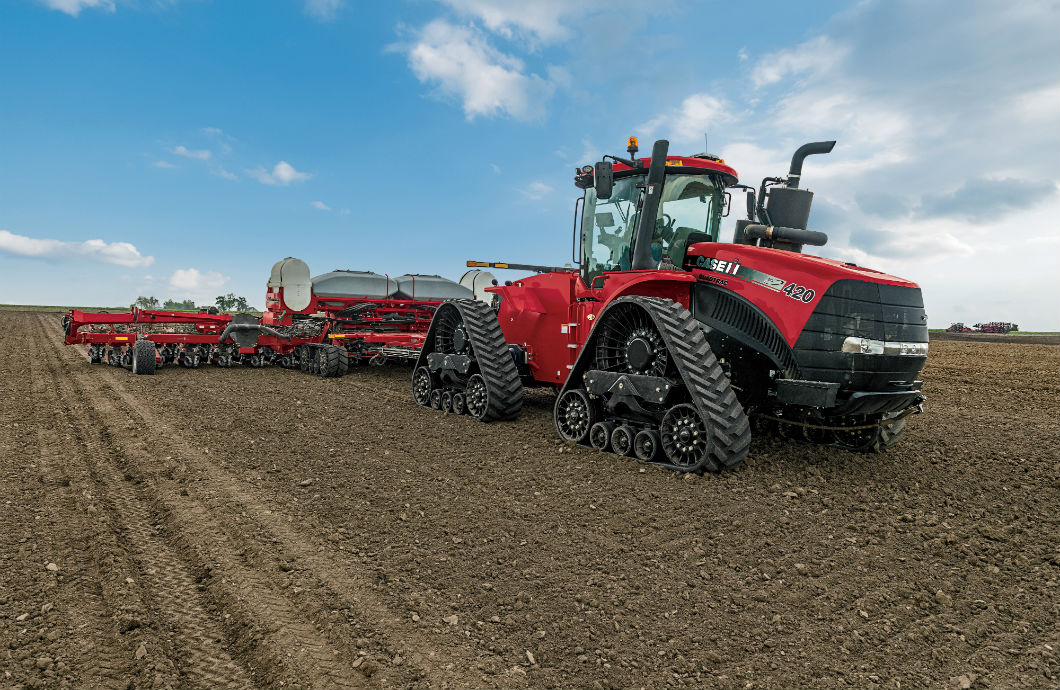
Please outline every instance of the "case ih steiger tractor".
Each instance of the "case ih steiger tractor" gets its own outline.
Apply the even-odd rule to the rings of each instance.
[[[751,438],[749,415],[756,418],[756,428],[772,429],[784,436],[861,451],[881,451],[903,434],[906,416],[921,409],[920,374],[927,356],[928,331],[921,291],[915,283],[853,264],[802,254],[804,245],[824,246],[827,236],[807,229],[813,193],[798,186],[806,156],[831,152],[835,142],[808,143],[795,152],[787,178],[765,178],[758,189],[739,184],[736,171],[714,155],[668,156],[668,141],[656,141],[650,159],[636,159],[636,138],[629,139],[628,158],[612,156],[577,171],[574,183],[585,192],[577,201],[575,237],[580,237],[579,268],[569,269],[468,261],[469,266],[530,269],[539,274],[488,288],[494,301],[453,300],[436,309],[412,376],[412,392],[416,403],[486,421],[514,419],[521,409],[524,386],[555,386],[554,422],[561,439],[687,472],[717,471],[738,465],[746,456]],[[730,197],[727,188],[747,191],[748,219],[738,220],[732,242],[719,242],[720,223]]]

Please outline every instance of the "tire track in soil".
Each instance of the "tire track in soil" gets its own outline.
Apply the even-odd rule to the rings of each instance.
[[[147,585],[147,599],[159,609],[156,613],[169,633],[167,640],[155,642],[164,651],[181,676],[181,685],[209,688],[238,688],[252,685],[251,675],[234,662],[221,643],[222,631],[214,624],[202,603],[193,566],[183,561],[173,547],[154,528],[156,521],[129,476],[122,475],[112,463],[121,457],[122,451],[112,440],[106,422],[81,393],[57,368],[58,358],[44,357],[58,405],[73,422],[72,432],[84,454],[86,478],[96,489],[100,505],[136,562],[140,580]],[[41,340],[55,344],[43,317],[38,317]]]
[[[60,672],[49,682],[72,681],[78,686],[100,688],[126,688],[130,679],[142,671],[134,661],[134,651],[119,633],[116,620],[123,597],[116,596],[113,578],[104,577],[104,554],[113,555],[112,543],[107,543],[100,521],[90,516],[96,509],[76,488],[89,485],[67,460],[67,450],[58,439],[64,432],[62,419],[50,415],[56,403],[54,389],[46,386],[41,364],[30,339],[21,338],[16,341],[6,362],[28,362],[31,399],[38,405],[33,423],[32,446],[21,454],[38,473],[37,479],[44,493],[38,502],[47,517],[40,526],[49,530],[52,546],[49,551],[54,560],[62,564],[54,592],[48,598],[53,618],[62,621],[46,635],[41,628],[40,636],[48,655],[66,663],[70,673]]]
[[[439,645],[371,593],[376,577],[328,557],[328,546],[292,526],[288,517],[272,509],[246,488],[247,484],[228,473],[127,391],[116,377],[129,372],[100,371],[95,381],[86,381],[89,375],[74,360],[70,368],[81,394],[99,411],[101,426],[111,419],[135,420],[138,427],[151,429],[158,442],[152,442],[153,454],[131,442],[123,447],[126,470],[147,484],[174,485],[152,487],[162,510],[174,524],[174,531],[190,541],[202,561],[213,567],[213,581],[238,582],[237,591],[217,594],[224,610],[248,609],[249,620],[280,619],[280,629],[269,631],[285,639],[273,652],[308,649],[313,662],[304,672],[322,671],[335,656],[357,657],[358,652],[348,648],[349,641],[362,635],[381,636],[383,651],[392,657],[402,657],[403,665],[380,669],[372,680],[373,685],[472,687],[489,681],[487,674],[471,672],[483,662],[456,645]],[[330,646],[296,614],[301,610],[322,621],[338,608],[353,612],[339,624],[354,628],[342,634],[332,633]],[[304,584],[277,594],[273,577],[263,577],[262,572],[298,574]],[[173,466],[183,466],[195,480],[179,484],[165,477],[173,475]],[[80,360],[54,336],[48,339],[60,358]],[[217,553],[217,540],[224,539],[228,556]],[[350,682],[333,676],[324,685],[342,685]],[[158,463],[163,448],[172,465]],[[237,601],[252,591],[255,603]],[[248,541],[248,535],[257,529],[262,534]],[[110,389],[102,396],[100,382]],[[230,557],[234,552],[246,565]]]

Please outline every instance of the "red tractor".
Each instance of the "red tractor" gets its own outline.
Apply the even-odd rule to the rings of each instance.
[[[758,190],[738,183],[736,171],[711,154],[668,157],[668,141],[656,141],[650,159],[636,159],[636,138],[629,139],[628,158],[612,156],[576,172],[575,185],[585,191],[575,206],[578,269],[467,262],[469,266],[534,269],[540,274],[492,287],[493,304],[469,300],[448,301],[437,309],[413,373],[412,390],[416,403],[486,421],[514,419],[521,410],[524,386],[555,387],[554,423],[561,439],[687,472],[717,471],[736,466],[746,457],[751,439],[750,415],[783,435],[860,451],[881,451],[903,433],[906,416],[922,408],[921,382],[917,378],[927,358],[928,331],[921,291],[915,283],[871,269],[801,253],[803,245],[824,246],[827,236],[807,229],[813,193],[798,187],[806,156],[831,152],[835,142],[810,143],[795,152],[787,178],[765,178]],[[747,191],[748,218],[737,222],[733,242],[719,242],[721,218],[728,213],[731,188]]]

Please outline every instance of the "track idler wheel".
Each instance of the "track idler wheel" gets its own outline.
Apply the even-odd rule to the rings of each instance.
[[[589,443],[595,449],[601,451],[607,451],[611,446],[611,438],[615,425],[609,422],[596,422],[591,428],[589,432]]]
[[[629,456],[633,454],[633,444],[635,435],[635,431],[630,427],[626,425],[621,425],[614,429],[611,435],[611,446],[614,453],[624,456]]]
[[[695,407],[690,404],[679,404],[669,409],[664,416],[660,428],[661,447],[669,463],[678,471],[693,472],[705,470],[718,471],[718,466],[710,459],[710,436],[706,424]]]
[[[413,376],[412,387],[413,398],[416,403],[422,406],[430,406],[430,399],[433,387],[433,381],[429,369],[421,366],[415,372]]]
[[[659,453],[660,443],[660,437],[658,432],[653,430],[642,430],[634,436],[633,447],[634,454],[637,459],[644,462],[650,462],[654,461]]]
[[[578,443],[584,442],[596,420],[597,415],[595,406],[583,389],[570,389],[557,400],[554,418],[557,430],[563,440]]]
[[[487,413],[489,409],[489,392],[484,378],[481,375],[477,374],[469,378],[465,391],[465,397],[467,410],[467,414],[473,418],[481,420]]]

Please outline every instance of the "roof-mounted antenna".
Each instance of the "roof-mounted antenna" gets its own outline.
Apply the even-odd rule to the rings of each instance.
[[[709,143],[708,134],[705,130],[704,134],[705,146],[704,152],[705,154],[709,154]]]

